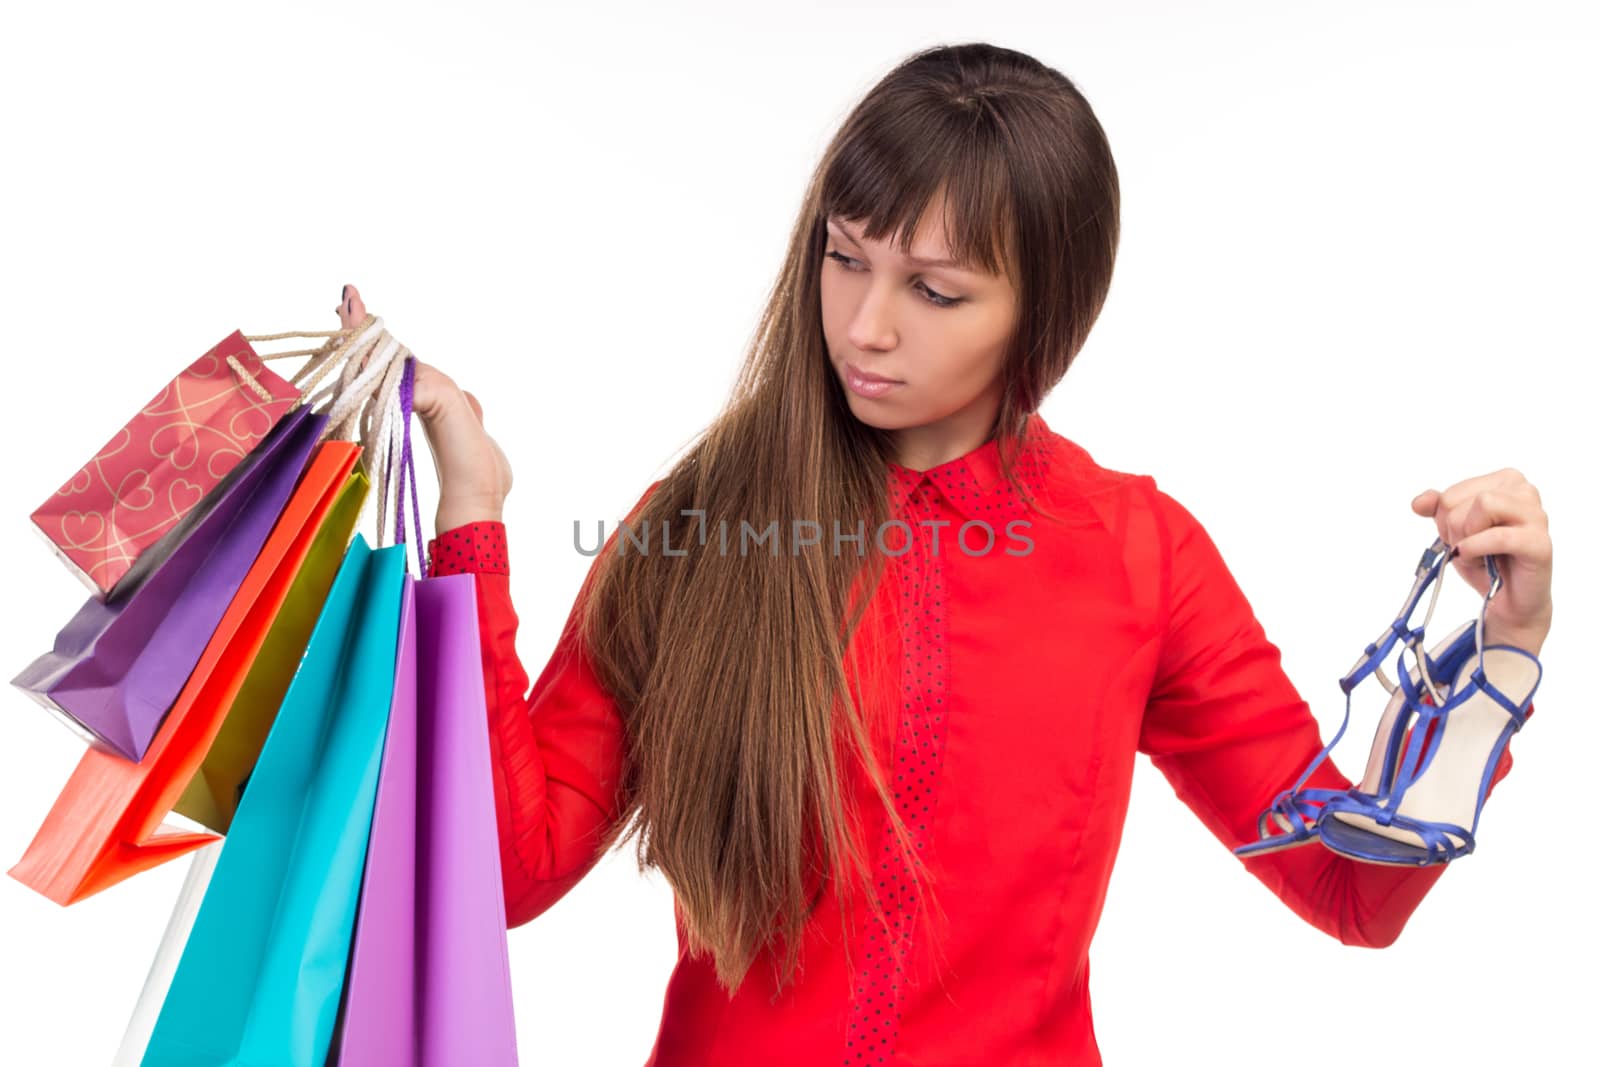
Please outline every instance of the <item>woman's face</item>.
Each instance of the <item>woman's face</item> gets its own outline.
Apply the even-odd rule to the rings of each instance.
[[[942,461],[936,453],[957,449],[955,456],[984,441],[1000,408],[1000,365],[1017,316],[1017,294],[1007,278],[937,262],[950,255],[942,224],[942,204],[936,200],[924,214],[909,257],[901,257],[892,239],[868,242],[862,238],[862,227],[833,216],[827,220],[827,241],[820,285],[824,333],[830,359],[857,419],[882,430],[915,432],[901,435],[902,442],[918,441],[925,466]],[[857,374],[887,378],[892,384],[863,384]]]

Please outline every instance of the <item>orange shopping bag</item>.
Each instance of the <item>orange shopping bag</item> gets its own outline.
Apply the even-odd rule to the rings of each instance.
[[[362,447],[352,442],[327,440],[320,446],[143,759],[138,763],[92,748],[87,750],[21,860],[9,872],[12,877],[61,905],[76,903],[131,876],[219,839],[215,834],[190,832],[162,824],[205,758],[323,524],[331,512],[355,466]]]
[[[353,536],[371,486],[359,463],[319,530],[207,752],[172,811],[218,833],[227,835],[240,799],[303,656]]]

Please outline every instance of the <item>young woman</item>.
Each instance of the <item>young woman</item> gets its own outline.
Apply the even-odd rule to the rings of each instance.
[[[1081,348],[1107,294],[1118,240],[1118,180],[1105,134],[1070,80],[1020,52],[974,43],[911,56],[864,97],[825,152],[804,201],[757,338],[727,406],[676,468],[648,488],[592,565],[553,653],[531,687],[517,653],[502,510],[513,477],[476,400],[434,367],[418,367],[416,401],[440,474],[434,573],[477,573],[509,925],[528,923],[565,895],[632,826],[642,864],[660,869],[674,889],[680,952],[650,1064],[1096,1064],[1087,959],[1123,825],[1136,752],[1147,753],[1212,833],[1230,848],[1256,838],[1256,817],[1322,747],[1318,727],[1204,528],[1150,477],[1105,469],[1036,413]],[[1472,581],[1484,553],[1501,553],[1507,584],[1491,610],[1493,637],[1536,652],[1549,623],[1549,544],[1536,492],[1512,470],[1418,497]],[[1361,864],[1319,847],[1252,858],[1248,868],[1302,918],[1349,945],[1388,946],[1443,871]],[[359,294],[347,287],[339,311],[346,326],[366,317]],[[1344,790],[1352,783],[1326,762],[1308,784]]]

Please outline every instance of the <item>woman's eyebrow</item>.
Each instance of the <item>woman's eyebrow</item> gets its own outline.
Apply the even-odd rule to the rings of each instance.
[[[906,256],[907,261],[917,266],[925,268],[948,268],[965,271],[969,269],[951,259],[941,258],[925,258],[913,256]],[[832,226],[853,243],[859,244],[857,238],[853,235],[839,222],[829,217],[825,222]]]

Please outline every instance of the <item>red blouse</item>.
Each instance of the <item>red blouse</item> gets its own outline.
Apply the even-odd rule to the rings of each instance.
[[[808,924],[799,981],[774,1002],[773,961],[759,957],[731,1000],[717,984],[711,960],[687,956],[681,911],[676,915],[680,949],[648,1067],[774,1065],[1101,1063],[1090,1015],[1089,954],[1127,811],[1136,753],[1145,753],[1225,848],[1256,839],[1256,817],[1322,747],[1319,727],[1209,536],[1195,517],[1147,476],[1108,470],[1034,414],[1018,473],[1056,520],[1027,507],[1000,476],[996,441],[924,472],[891,465],[891,498],[910,527],[884,533],[885,551],[898,552],[849,653],[881,664],[899,716],[877,724],[878,753],[914,842],[935,870],[938,911],[922,907],[862,768],[844,768],[863,805],[884,905],[908,969],[903,975],[865,904],[856,898],[850,974],[839,946],[839,898],[830,890]],[[576,602],[548,661],[532,686],[519,659],[503,525],[483,522],[444,532],[432,545],[433,574],[476,572],[508,920],[512,928],[538,917],[594,867],[597,835],[612,818],[624,740],[621,719],[575,640]],[[1390,945],[1445,868],[1398,868],[1355,862],[1314,844],[1241,862],[1304,920],[1349,946]],[[1342,789],[1353,784],[1327,760],[1306,785]],[[1510,771],[1508,749],[1493,781]]]

